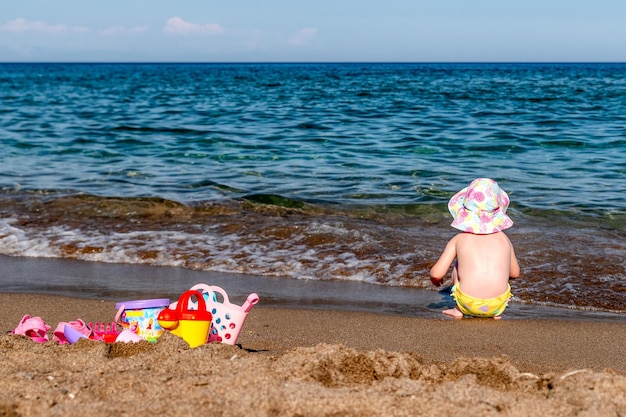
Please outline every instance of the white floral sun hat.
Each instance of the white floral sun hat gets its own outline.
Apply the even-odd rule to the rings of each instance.
[[[500,188],[494,180],[487,178],[477,178],[469,186],[461,190],[451,198],[448,204],[448,208],[454,219],[451,226],[464,232],[468,232],[476,234],[491,234],[512,227],[513,222],[506,213],[509,203],[509,198],[506,192]]]

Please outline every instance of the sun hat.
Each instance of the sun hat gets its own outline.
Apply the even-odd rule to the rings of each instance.
[[[500,188],[496,182],[492,179],[486,178],[477,178],[469,186],[461,190],[451,198],[448,204],[448,208],[454,219],[451,226],[464,232],[468,232],[476,234],[491,234],[512,227],[513,222],[506,213],[509,203],[509,198],[506,192]]]

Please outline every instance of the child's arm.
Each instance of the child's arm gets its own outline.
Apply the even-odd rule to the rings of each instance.
[[[510,267],[510,271],[509,275],[511,279],[519,278],[520,274],[520,267],[516,257],[514,249],[511,243],[511,254]]]
[[[444,278],[448,271],[450,266],[456,257],[456,238],[452,238],[448,243],[440,257],[435,264],[430,270],[430,278],[432,283],[438,288],[443,282]]]

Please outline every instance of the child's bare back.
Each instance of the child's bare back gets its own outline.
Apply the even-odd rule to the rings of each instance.
[[[502,294],[506,291],[509,278],[517,278],[519,274],[519,267],[509,238],[502,231],[488,235],[478,235],[467,233],[460,234],[456,236],[457,271],[460,288],[463,292],[477,298],[491,298]]]

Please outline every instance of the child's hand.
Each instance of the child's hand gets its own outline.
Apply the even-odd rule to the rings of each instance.
[[[437,287],[441,286],[444,280],[443,278],[436,278],[431,276],[430,278],[433,285]]]

